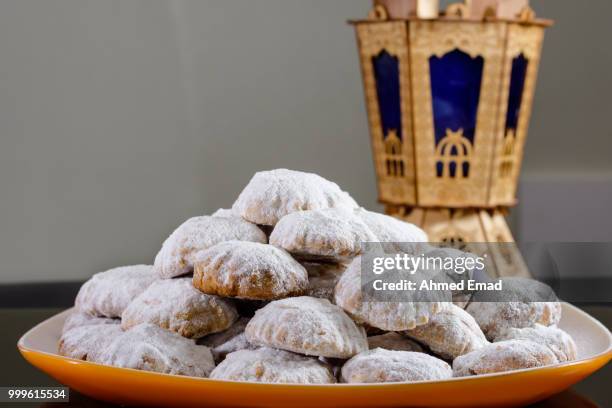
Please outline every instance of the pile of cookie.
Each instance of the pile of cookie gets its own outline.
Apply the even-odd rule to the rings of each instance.
[[[172,374],[240,381],[317,384],[336,383],[406,382],[443,379],[541,366],[576,359],[576,347],[570,336],[555,326],[562,316],[559,302],[384,302],[364,301],[360,283],[362,242],[426,243],[427,235],[414,225],[363,209],[337,185],[315,174],[280,169],[256,173],[231,208],[186,220],[164,242],[152,265],[125,266],[96,274],[80,288],[73,313],[66,320],[58,347],[61,355],[107,365]]]

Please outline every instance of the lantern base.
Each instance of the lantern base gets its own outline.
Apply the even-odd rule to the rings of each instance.
[[[437,208],[425,208],[391,205],[386,205],[384,210],[387,214],[414,224],[424,229],[428,235],[430,242],[445,243],[461,249],[481,255],[486,253],[491,255],[487,268],[490,275],[494,277],[512,276],[531,277],[526,265],[516,245],[511,232],[505,219],[507,208],[487,209],[459,209]]]

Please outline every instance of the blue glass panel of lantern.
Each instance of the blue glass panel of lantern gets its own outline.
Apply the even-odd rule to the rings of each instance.
[[[473,58],[456,48],[441,57],[433,56],[429,58],[431,90],[433,110],[436,145],[446,136],[447,129],[454,131],[463,130],[463,135],[473,144],[476,127],[476,122],[484,61],[481,56]]]
[[[505,129],[516,129],[520,111],[528,64],[528,60],[522,53],[512,60],[512,66],[510,84],[507,111]]]
[[[401,128],[401,115],[399,62],[398,58],[389,54],[386,50],[382,50],[378,55],[372,57],[372,61],[376,85],[377,95],[383,134],[385,138],[391,130],[396,130],[398,138],[402,139]]]

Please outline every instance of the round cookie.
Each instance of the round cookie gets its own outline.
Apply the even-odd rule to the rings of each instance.
[[[308,276],[306,270],[285,251],[272,245],[241,241],[227,241],[213,246],[200,253],[196,258],[193,285],[204,293],[236,298],[258,300],[271,300],[296,295],[303,294],[308,287]]]
[[[117,337],[122,334],[121,327],[117,324],[92,324],[73,328],[66,331],[61,336],[58,347],[58,354],[75,359],[86,360],[93,353],[104,349]]]
[[[380,348],[395,351],[404,351],[423,352],[423,348],[416,342],[396,332],[387,332],[387,333],[379,335],[370,336],[367,338],[369,349],[373,349]]]
[[[334,288],[339,278],[346,269],[346,265],[333,263],[304,263],[302,264],[308,272],[308,278],[309,284],[305,295],[313,297],[327,299],[332,303],[334,300]]]
[[[274,225],[285,215],[298,211],[332,208],[357,208],[357,204],[348,193],[341,190],[338,185],[315,174],[283,169],[277,169],[268,171],[257,172],[249,182],[233,205],[232,210],[247,220],[257,224],[268,225]]]
[[[361,257],[356,257],[350,264],[337,283],[335,290],[335,303],[341,307],[359,323],[364,323],[370,326],[387,331],[400,331],[412,329],[416,326],[426,324],[433,315],[448,307],[451,303],[435,301],[428,302],[420,301],[372,301],[364,302],[361,287]]]
[[[122,328],[127,329],[143,323],[151,323],[189,338],[198,338],[208,334],[222,331],[228,329],[238,318],[238,314],[232,302],[216,296],[204,294],[193,287],[191,278],[176,278],[178,279],[160,280],[154,283],[130,303],[122,315]]]
[[[349,260],[362,252],[361,242],[376,242],[377,238],[363,221],[356,214],[354,210],[343,208],[329,208],[327,209],[294,212],[282,218],[276,225],[270,236],[270,243],[283,248],[298,258],[306,260],[341,261]]]
[[[569,334],[559,328],[552,326],[549,327],[537,324],[533,327],[519,328],[512,328],[508,329],[503,333],[495,338],[496,342],[507,340],[526,340],[545,345],[555,354],[559,362],[565,362],[577,359],[577,350],[575,342]]]
[[[235,351],[246,349],[255,349],[258,348],[249,343],[244,332],[244,330],[249,320],[250,319],[242,317],[237,321],[228,329],[222,332],[209,335],[197,341],[197,343],[210,347],[215,361],[217,364],[224,359],[226,355]]]
[[[537,323],[547,326],[558,323],[560,316],[560,309],[557,308],[558,303],[550,302],[471,302],[465,310],[473,316],[487,337],[492,340],[509,328],[516,328],[531,327]]]
[[[352,383],[410,382],[433,380],[444,380],[452,377],[452,370],[448,363],[424,353],[407,351],[391,351],[380,348],[376,348],[359,354],[347,361],[341,371],[341,382]]]
[[[212,217],[227,218],[238,217],[240,216],[236,214],[230,209],[218,208],[215,212],[211,214]]]
[[[316,384],[328,384],[337,382],[329,366],[314,358],[300,355],[281,350],[264,347],[254,350],[241,350],[230,353],[211,373],[210,378],[214,379],[271,383]]]
[[[267,243],[267,238],[263,231],[255,225],[237,217],[200,216],[188,219],[175,230],[165,241],[155,259],[154,268],[157,274],[163,278],[171,278],[187,274],[193,271],[193,263],[197,253],[221,242],[232,240],[250,241],[263,243]]]
[[[131,301],[155,281],[158,279],[151,266],[147,265],[133,265],[120,267],[101,272],[94,275],[81,287],[75,301],[76,308],[85,313],[112,318],[117,318],[121,316],[124,310]]]
[[[232,326],[225,330],[220,332],[210,334],[201,338],[197,339],[197,344],[204,345],[212,349],[213,348],[223,344],[238,335],[243,333],[250,319],[245,317],[240,317]]]
[[[344,311],[327,300],[303,296],[278,300],[270,303],[258,311],[248,324],[245,331],[248,340],[253,344],[277,348],[307,355],[338,358],[348,358],[368,348],[365,332],[362,328],[357,326]]]
[[[472,352],[458,357],[453,362],[453,372],[456,377],[494,373],[502,372],[520,369],[539,367],[559,362],[553,352],[546,346],[531,341],[521,340],[508,340],[490,344]]]
[[[195,344],[193,340],[188,339],[152,324],[141,324],[126,331],[117,337],[106,347],[97,350],[88,356],[88,360],[105,365],[171,374],[199,377],[207,377],[214,367],[213,357],[208,347]]]
[[[536,323],[546,326],[557,325],[561,318],[561,306],[551,288],[543,283],[531,279],[512,277],[510,278],[502,278],[503,289],[502,293],[480,291],[473,294],[471,302],[465,310],[473,316],[487,337],[492,340],[509,328],[533,327]]]
[[[426,345],[436,354],[446,359],[451,360],[459,356],[473,351],[485,346],[489,343],[482,331],[472,316],[456,305],[452,304],[450,307],[434,315],[427,324],[419,326],[403,333],[408,336]]]
[[[62,328],[62,333],[74,328],[79,327],[90,325],[120,324],[122,322],[118,319],[107,318],[94,316],[90,314],[75,309],[66,319]]]
[[[418,245],[414,243],[425,243],[429,240],[427,234],[420,228],[415,225],[387,215],[370,211],[360,208],[355,212],[363,221],[377,238],[377,242],[391,243],[389,249],[395,252],[403,252],[415,254],[424,248],[423,244]]]
[[[218,363],[224,360],[228,354],[241,350],[254,350],[259,348],[248,341],[244,332],[243,332],[230,339],[224,343],[217,346],[211,350],[214,358],[215,362]]]

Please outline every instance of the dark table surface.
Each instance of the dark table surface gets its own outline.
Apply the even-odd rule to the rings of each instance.
[[[57,382],[27,363],[20,355],[16,347],[17,340],[29,329],[39,322],[59,312],[63,308],[53,307],[42,308],[0,308],[0,364],[0,387],[15,386],[59,386]],[[608,364],[603,369],[566,391],[545,401],[532,405],[536,407],[612,407],[612,365]],[[24,403],[16,404],[21,407],[102,407],[115,406],[88,398],[71,390],[69,403],[28,404]],[[608,328],[612,327],[612,306],[582,306],[583,309],[601,321]]]

